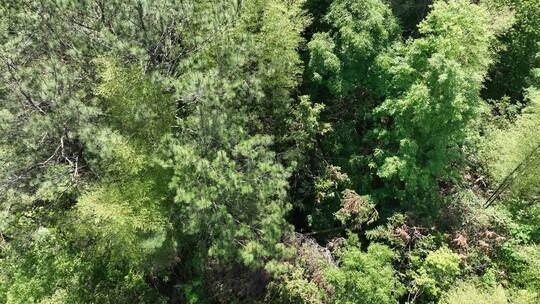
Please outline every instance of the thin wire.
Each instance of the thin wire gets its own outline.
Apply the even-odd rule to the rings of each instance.
[[[533,158],[537,151],[540,151],[540,145],[539,143],[515,169],[510,173],[509,173],[497,188],[493,194],[489,197],[484,206],[484,208],[488,208],[490,206],[499,198],[500,194],[510,186],[515,178],[527,167],[525,165],[529,163]]]

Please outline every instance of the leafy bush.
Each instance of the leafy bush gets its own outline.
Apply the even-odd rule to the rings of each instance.
[[[368,247],[367,252],[363,252],[360,248],[360,244],[356,236],[350,235],[345,246],[338,251],[339,267],[329,268],[326,274],[327,281],[335,288],[335,295],[332,303],[341,304],[363,303],[367,304],[376,303],[386,304],[397,303],[399,298],[404,292],[403,287],[399,280],[395,271],[392,266],[392,262],[395,256],[391,249],[384,245],[373,243]]]
[[[420,297],[431,299],[438,299],[444,292],[450,288],[457,278],[460,272],[460,260],[459,256],[446,247],[442,247],[434,251],[429,253],[423,261],[420,261],[420,267],[411,274],[412,280],[412,290],[408,292],[413,293],[413,299]]]

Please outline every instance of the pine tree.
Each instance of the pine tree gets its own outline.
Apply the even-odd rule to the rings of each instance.
[[[292,167],[302,159],[298,149],[311,143],[311,135],[317,130],[316,107],[305,98],[296,100],[291,94],[302,71],[297,49],[302,41],[300,34],[308,19],[302,13],[300,1],[261,0],[246,3],[234,1],[123,1],[3,2],[0,6],[1,41],[0,96],[2,103],[0,123],[4,135],[0,141],[0,162],[2,166],[0,196],[1,206],[0,301],[10,303],[48,302],[107,303],[159,302],[169,297],[179,298],[195,278],[204,275],[207,263],[219,261],[223,267],[238,262],[259,269],[283,252],[282,237],[289,229],[284,216],[288,209],[287,186]]]

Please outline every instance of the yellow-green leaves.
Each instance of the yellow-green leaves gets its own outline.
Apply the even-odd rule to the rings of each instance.
[[[374,243],[369,246],[366,253],[360,250],[357,237],[351,235],[344,248],[341,249],[338,255],[339,267],[330,267],[326,272],[326,278],[331,285],[335,288],[335,294],[332,303],[339,304],[366,303],[365,304],[377,303],[390,304],[398,303],[399,297],[403,294],[404,290],[392,266],[392,261],[394,258],[394,254],[391,249],[384,245]]]
[[[421,296],[427,299],[438,299],[444,292],[450,288],[457,278],[460,272],[460,259],[458,255],[446,247],[442,247],[434,251],[430,252],[424,260],[420,262],[421,264],[419,268],[411,273],[412,280],[409,292],[414,295],[415,298]]]
[[[486,138],[484,143],[482,155],[492,177],[495,185],[500,185],[513,191],[516,196],[533,198],[540,194],[540,181],[538,177],[540,170],[540,133],[532,130],[540,130],[540,91],[534,87],[529,89],[527,97],[529,104],[509,127],[501,129],[496,128],[491,131]]]
[[[77,213],[82,225],[78,228],[89,237],[96,237],[96,249],[103,252],[112,251],[117,253],[112,258],[120,263],[128,263],[139,269],[153,267],[161,262],[155,263],[151,262],[150,258],[155,257],[170,249],[172,244],[165,243],[170,242],[169,227],[166,218],[164,202],[167,193],[160,193],[148,175],[145,179],[139,180],[133,179],[129,182],[117,184],[101,185],[90,188],[82,194],[77,205]]]
[[[121,132],[129,135],[145,145],[155,145],[163,135],[169,132],[175,117],[174,100],[164,93],[165,89],[158,83],[153,83],[141,68],[135,65],[128,67],[123,67],[113,59],[102,58],[95,61],[101,78],[100,83],[96,88],[95,93],[102,98],[101,104],[105,112],[110,115],[108,120]]]

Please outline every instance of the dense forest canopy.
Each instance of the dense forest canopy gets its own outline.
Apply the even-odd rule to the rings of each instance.
[[[106,0],[3,0],[0,7],[0,303],[176,303],[389,304],[393,303],[488,304],[540,304],[540,0]]]

